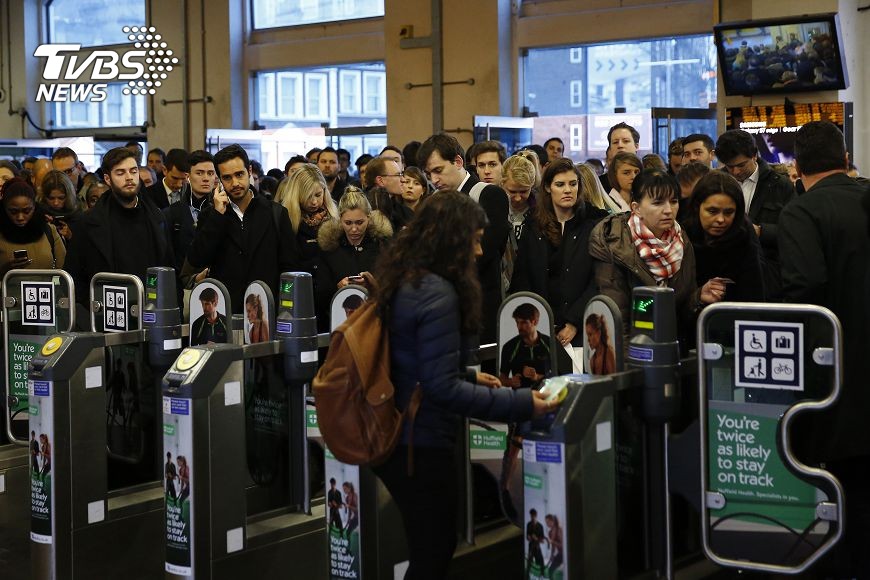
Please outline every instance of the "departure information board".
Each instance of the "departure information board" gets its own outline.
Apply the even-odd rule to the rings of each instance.
[[[789,102],[785,104],[732,107],[726,109],[726,129],[741,129],[754,135],[759,148],[759,154],[770,163],[789,163],[793,158],[793,148],[794,134],[805,124],[812,121],[830,121],[839,127],[846,137],[847,148],[851,149],[850,127],[851,104],[842,102],[816,103],[793,103]]]

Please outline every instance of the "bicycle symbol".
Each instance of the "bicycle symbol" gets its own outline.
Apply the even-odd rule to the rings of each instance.
[[[773,373],[776,374],[792,375],[793,371],[791,366],[781,363],[773,369]]]

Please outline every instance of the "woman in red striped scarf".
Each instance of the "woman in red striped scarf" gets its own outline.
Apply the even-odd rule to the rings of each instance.
[[[679,327],[684,349],[688,347],[695,319],[703,305],[721,301],[727,287],[722,279],[711,279],[699,289],[696,281],[694,256],[692,244],[676,219],[680,189],[676,180],[665,172],[658,170],[645,170],[633,181],[631,195],[631,212],[613,215],[597,224],[590,237],[590,253],[595,260],[595,276],[601,293],[611,297],[618,305],[622,314],[624,333],[628,332],[632,288],[639,286],[666,286],[674,289]]]

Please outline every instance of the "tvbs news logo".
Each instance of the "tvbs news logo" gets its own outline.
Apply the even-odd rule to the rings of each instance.
[[[154,95],[173,68],[179,61],[154,27],[125,27],[121,28],[133,45],[133,49],[120,52],[112,50],[82,50],[80,44],[44,44],[37,47],[33,56],[46,58],[42,75],[44,82],[39,85],[36,100],[54,102],[103,102],[107,97],[107,87],[109,82],[126,81],[126,86],[122,89],[123,95]]]

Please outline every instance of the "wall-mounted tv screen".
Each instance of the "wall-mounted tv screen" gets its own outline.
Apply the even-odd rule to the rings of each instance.
[[[852,152],[853,106],[852,102],[810,103],[795,103],[788,101],[782,105],[731,107],[726,109],[726,129],[741,129],[753,135],[758,148],[759,155],[769,163],[788,163],[794,160],[794,144],[795,136],[800,127],[811,121],[831,121],[843,132],[848,151]]]
[[[844,63],[837,14],[832,13],[720,24],[713,27],[719,58],[719,65],[727,95],[752,95],[846,89],[848,85],[847,71]]]

